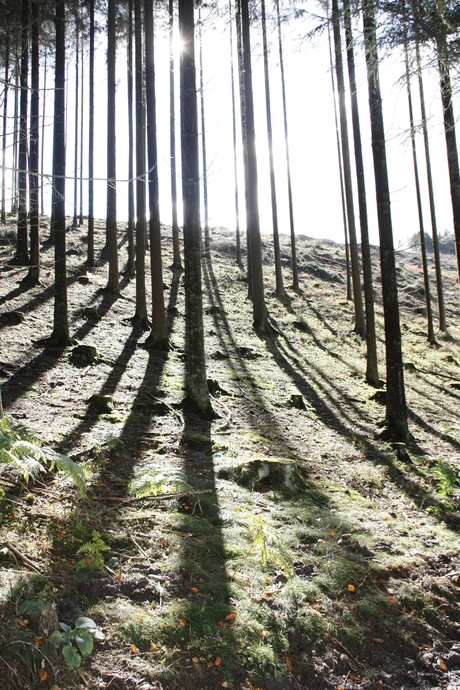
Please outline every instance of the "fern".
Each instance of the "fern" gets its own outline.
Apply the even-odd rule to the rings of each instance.
[[[293,573],[293,563],[291,555],[289,551],[284,544],[282,539],[277,535],[262,516],[253,516],[249,511],[245,511],[246,515],[246,519],[245,526],[249,532],[252,538],[252,545],[251,550],[259,552],[264,565],[269,562],[279,565],[287,572],[290,577]]]
[[[130,484],[129,492],[139,498],[149,495],[157,495],[160,493],[172,492],[176,491],[181,492],[193,491],[193,487],[189,484],[187,475],[184,471],[177,469],[170,469],[167,471],[159,471],[150,464],[148,464],[136,469],[134,477]]]
[[[104,560],[101,552],[108,551],[110,547],[106,544],[97,530],[93,530],[92,535],[92,541],[84,544],[79,548],[77,553],[82,554],[83,558],[77,562],[75,566],[77,569],[86,568],[94,568],[100,570],[104,569]]]
[[[81,469],[69,458],[50,449],[43,449],[39,447],[38,442],[23,425],[13,425],[9,419],[4,417],[0,419],[0,463],[8,464],[19,470],[25,480],[36,476],[41,472],[46,471],[48,463],[50,469],[56,468],[71,477],[77,486],[81,494],[85,495],[86,491],[84,477]]]
[[[450,464],[442,460],[438,460],[433,470],[433,474],[437,479],[437,491],[439,495],[444,497],[452,495],[454,491],[460,484],[460,480],[455,471]]]

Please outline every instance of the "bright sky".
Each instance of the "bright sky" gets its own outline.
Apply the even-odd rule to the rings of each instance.
[[[296,233],[343,242],[343,225],[327,35],[323,33],[310,41],[302,38],[312,27],[312,19],[297,19],[292,25],[284,27],[284,54]],[[204,87],[209,194],[210,225],[235,228],[229,45],[230,38],[227,18],[207,17],[204,10]],[[401,80],[404,70],[403,56],[394,54],[382,60],[381,75],[395,243],[407,245],[407,239],[419,230],[414,184],[406,87]],[[161,221],[171,223],[169,155],[169,44],[165,16],[157,22],[155,43]],[[424,71],[424,77],[439,231],[453,228],[437,71],[430,68]],[[261,26],[256,22],[251,30],[259,171],[259,196],[262,233],[272,233],[264,91]],[[289,233],[289,224],[279,63],[276,25],[269,21],[272,109],[279,222],[280,232]],[[126,47],[120,42],[117,55],[117,140],[118,218],[123,221],[127,216],[127,184],[121,181],[128,178],[127,144]],[[357,47],[356,52],[361,124],[364,147],[371,243],[379,243],[375,207],[365,64],[361,49]],[[105,39],[99,36],[95,90],[96,134],[95,177],[104,180],[106,173],[106,112]],[[69,55],[68,94],[67,175],[73,175],[73,137],[74,57]],[[417,143],[424,208],[425,230],[431,232],[422,137],[418,134]],[[105,218],[105,183],[97,182],[95,193],[95,216]],[[49,125],[46,136],[48,173],[51,169],[52,129]],[[244,206],[242,160],[239,152],[240,209]],[[68,214],[73,212],[73,184],[70,179],[67,184]],[[418,85],[413,79],[413,98],[416,119],[419,123]],[[177,139],[179,142],[179,94],[176,88]],[[360,39],[362,24],[354,24],[355,39]],[[52,115],[52,99],[46,108],[48,117]],[[86,214],[87,186],[85,182],[84,209]],[[83,175],[87,176],[86,152]],[[454,107],[458,115],[460,104],[456,101]],[[88,94],[86,89],[84,98],[87,108]],[[88,74],[87,58],[84,71]],[[357,228],[359,222],[356,204]]]

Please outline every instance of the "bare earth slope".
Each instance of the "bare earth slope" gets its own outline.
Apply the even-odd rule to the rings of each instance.
[[[460,687],[460,514],[460,303],[454,256],[443,256],[449,336],[438,334],[437,346],[427,346],[421,261],[415,251],[397,254],[406,383],[412,441],[405,447],[380,440],[385,395],[364,383],[365,345],[353,332],[353,306],[346,298],[344,250],[334,243],[299,237],[300,291],[282,302],[275,298],[270,237],[264,237],[267,304],[277,335],[262,339],[253,332],[244,270],[235,264],[233,236],[226,230],[213,230],[210,257],[202,259],[208,377],[216,419],[205,423],[181,408],[185,375],[183,274],[170,272],[171,244],[169,227],[163,230],[165,295],[171,344],[169,353],[147,351],[142,345],[148,333],[132,328],[136,282],[122,275],[120,299],[104,294],[108,270],[102,252],[104,225],[97,228],[99,265],[86,271],[85,227],[67,232],[70,336],[97,349],[97,357],[44,347],[38,341],[51,333],[53,313],[53,247],[42,247],[42,285],[29,290],[19,284],[27,269],[7,265],[14,250],[14,226],[3,227],[0,250],[0,377],[5,414],[15,423],[22,423],[46,446],[72,457],[86,473],[87,496],[82,498],[69,478],[53,471],[26,482],[7,465],[0,466],[0,688],[155,688],[372,689]],[[47,639],[59,620],[71,626],[81,615],[91,616],[105,635],[77,670],[69,670],[61,653]],[[374,250],[380,377],[385,378],[378,253]],[[282,244],[285,284],[291,283],[287,238]],[[125,259],[126,244],[120,228],[120,255]]]

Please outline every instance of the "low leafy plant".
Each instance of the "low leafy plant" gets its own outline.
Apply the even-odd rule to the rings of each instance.
[[[77,569],[90,568],[101,570],[104,568],[104,560],[102,554],[105,551],[109,550],[110,547],[106,544],[97,530],[93,530],[92,535],[92,540],[84,544],[79,548],[77,553],[82,554],[83,558],[78,561],[75,566]]]
[[[450,464],[439,459],[432,471],[437,481],[437,491],[440,496],[449,496],[453,494],[455,488],[460,487],[460,480],[457,474]]]
[[[24,479],[28,480],[31,476],[35,477],[41,472],[55,467],[71,477],[76,484],[81,494],[85,495],[86,491],[85,480],[82,470],[69,458],[50,449],[42,449],[37,440],[24,425],[13,425],[7,417],[2,417],[0,421],[0,462],[8,464],[20,471]]]
[[[289,551],[284,544],[282,539],[278,536],[262,516],[254,516],[249,511],[245,511],[246,515],[245,525],[249,532],[252,538],[252,550],[260,553],[261,559],[264,565],[269,562],[279,565],[291,576],[293,572],[293,563],[291,555]]]
[[[85,617],[80,617],[75,621],[74,628],[62,622],[58,622],[61,630],[55,630],[49,638],[49,642],[57,646],[63,646],[62,652],[67,665],[71,669],[79,667],[81,663],[81,656],[85,657],[90,655],[93,649],[94,639],[104,639],[104,634],[98,629],[96,624],[92,619]]]
[[[182,492],[193,491],[193,487],[189,484],[187,475],[183,470],[177,469],[159,470],[151,464],[147,464],[142,467],[135,470],[135,476],[130,485],[130,493],[139,498],[149,495],[156,495],[167,492]]]

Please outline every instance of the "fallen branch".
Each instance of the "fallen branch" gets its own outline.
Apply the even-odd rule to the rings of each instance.
[[[25,563],[34,570],[38,573],[40,573],[40,571],[34,562],[30,560],[27,556],[23,554],[15,547],[8,541],[5,542],[5,543],[9,550],[13,553]]]
[[[363,666],[362,665],[347,649],[338,639],[334,637],[333,640],[349,657],[353,662],[359,666]]]

